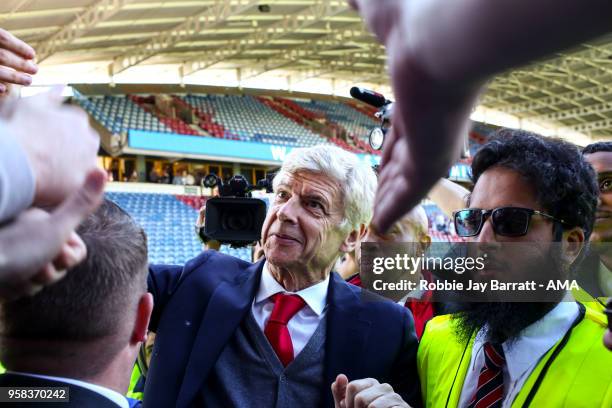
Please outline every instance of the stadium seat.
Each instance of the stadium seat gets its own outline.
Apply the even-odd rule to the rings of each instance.
[[[202,250],[202,245],[194,231],[194,227],[198,214],[197,210],[205,200],[201,197],[181,196],[176,196],[168,194],[107,192],[106,197],[116,203],[130,214],[143,228],[148,236],[149,262],[155,264],[183,264],[198,255]],[[221,251],[248,261],[252,258],[250,248],[233,249],[228,246],[222,246]]]

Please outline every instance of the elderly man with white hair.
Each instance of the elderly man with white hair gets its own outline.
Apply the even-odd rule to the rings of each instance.
[[[372,212],[376,178],[371,168],[359,161],[355,155],[332,146],[318,146],[309,148],[294,149],[287,157],[273,182],[275,197],[261,231],[265,258],[254,264],[212,251],[206,251],[183,267],[151,266],[149,288],[156,300],[150,329],[158,333],[144,393],[144,407],[172,406],[253,407],[311,407],[334,406],[331,384],[341,372],[350,379],[371,377],[387,383],[414,406],[420,406],[419,383],[416,373],[416,341],[412,317],[406,309],[392,302],[367,295],[359,288],[349,284],[331,270],[340,254],[354,249],[364,234]]]

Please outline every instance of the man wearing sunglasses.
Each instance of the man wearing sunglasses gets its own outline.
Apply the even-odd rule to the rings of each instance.
[[[428,405],[469,407],[488,406],[576,406],[603,407],[612,405],[612,373],[609,369],[612,357],[605,349],[601,341],[605,328],[604,316],[573,302],[557,300],[557,302],[521,303],[465,303],[460,313],[433,320],[426,330],[419,352],[420,373]],[[525,271],[533,272],[539,261],[538,250],[549,245],[568,266],[577,261],[583,243],[589,239],[594,219],[598,193],[593,172],[574,146],[554,139],[546,139],[521,131],[505,131],[476,153],[472,165],[474,188],[468,199],[468,208],[456,212],[454,218],[457,233],[480,246],[510,252],[504,245],[521,245],[522,256],[515,257],[504,272],[518,277]],[[567,279],[567,268],[545,265],[560,279]],[[447,380],[435,381],[443,372],[452,373]],[[488,278],[500,278],[493,269]]]
[[[608,407],[612,406],[612,355],[602,344],[606,323],[603,314],[572,301],[562,301],[560,292],[558,300],[543,302],[494,302],[465,303],[457,313],[436,317],[427,324],[418,352],[418,367],[423,399],[427,407]],[[476,154],[472,164],[473,190],[468,198],[467,209],[456,211],[454,219],[457,232],[478,247],[500,252],[498,259],[507,258],[506,248],[520,244],[523,252],[512,257],[510,266],[503,273],[519,276],[534,272],[543,259],[542,252],[556,253],[555,259],[561,260],[559,265],[544,265],[559,279],[567,279],[569,269],[580,257],[581,249],[591,233],[596,210],[598,193],[593,170],[573,145],[521,131],[502,131]],[[402,406],[396,395],[387,386],[372,379],[357,380],[347,385],[342,377],[335,386],[335,400],[356,401],[376,397],[377,401],[390,401],[390,406]],[[503,279],[502,270],[486,270],[480,279]]]

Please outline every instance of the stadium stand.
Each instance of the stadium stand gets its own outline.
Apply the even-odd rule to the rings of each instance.
[[[153,107],[155,103],[154,97],[144,97],[133,95],[127,97],[147,112],[156,116],[158,120],[168,126],[173,132],[188,135],[200,135],[201,133],[195,130],[179,118],[164,116]]]
[[[212,137],[257,142],[291,147],[296,146],[311,146],[319,144],[334,144],[352,152],[378,154],[365,141],[369,132],[377,123],[365,114],[365,108],[355,108],[340,102],[313,101],[307,102],[278,97],[256,97],[248,95],[197,95],[173,96],[174,103],[194,113],[195,123],[190,125],[179,118],[166,116],[155,108],[154,98],[136,95],[116,96],[84,96],[79,94],[74,97],[74,101],[85,109],[97,121],[112,133],[122,134],[131,129]]]
[[[174,131],[152,114],[144,110],[126,96],[85,96],[77,94],[73,97],[73,101],[82,107],[97,121],[112,133],[120,134],[125,133],[130,129],[135,129],[169,133]]]
[[[290,115],[285,115],[299,123],[305,122],[310,124],[314,129],[318,128],[321,133],[327,136],[331,142],[344,149],[356,153],[363,153],[378,154],[369,145],[358,138],[341,125],[333,121],[322,111],[316,112],[303,107],[293,100],[280,97],[274,97],[273,100],[284,109],[289,110]]]
[[[116,192],[107,192],[106,196],[127,211],[144,229],[147,234],[150,263],[183,264],[199,254],[202,250],[202,244],[195,235],[194,226],[201,205],[203,201],[200,197],[152,193]],[[235,249],[225,245],[221,247],[222,252],[247,260],[251,259],[251,248],[243,248]]]
[[[214,121],[225,128],[225,137],[241,140],[248,140],[266,143],[290,146],[312,146],[317,144],[328,143],[326,139],[303,127],[271,108],[254,97],[246,95],[242,96],[227,95],[223,96],[217,95],[188,95],[181,98],[200,112],[210,115]]]
[[[165,115],[155,107],[154,96],[127,95],[123,96],[84,96],[78,93],[73,99],[104,127],[114,134],[125,134],[130,129],[201,136],[256,142],[292,147],[297,146],[311,146],[319,144],[334,144],[354,153],[380,154],[368,145],[367,138],[370,131],[377,123],[364,107],[350,105],[340,102],[295,100],[279,97],[267,97],[244,95],[218,95],[192,94],[171,97],[175,104],[193,113],[194,119],[193,124],[187,123],[177,117]]]
[[[351,134],[356,136],[359,140],[366,141],[371,129],[379,124],[374,117],[364,114],[364,112],[357,110],[353,107],[340,102],[334,102],[314,100],[309,101],[295,100],[298,105],[308,110],[325,116],[332,122],[342,126]]]

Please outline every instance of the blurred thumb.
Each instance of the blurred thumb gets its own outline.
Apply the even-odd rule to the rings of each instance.
[[[344,406],[343,401],[346,395],[346,390],[348,383],[348,378],[343,374],[339,374],[336,379],[336,380],[332,385],[332,393],[334,398],[334,402],[335,408],[339,408]]]
[[[58,228],[60,232],[62,242],[66,241],[84,218],[95,211],[102,201],[106,176],[103,170],[96,168],[88,173],[83,186],[76,191],[61,204],[58,208],[54,210],[50,219]]]

